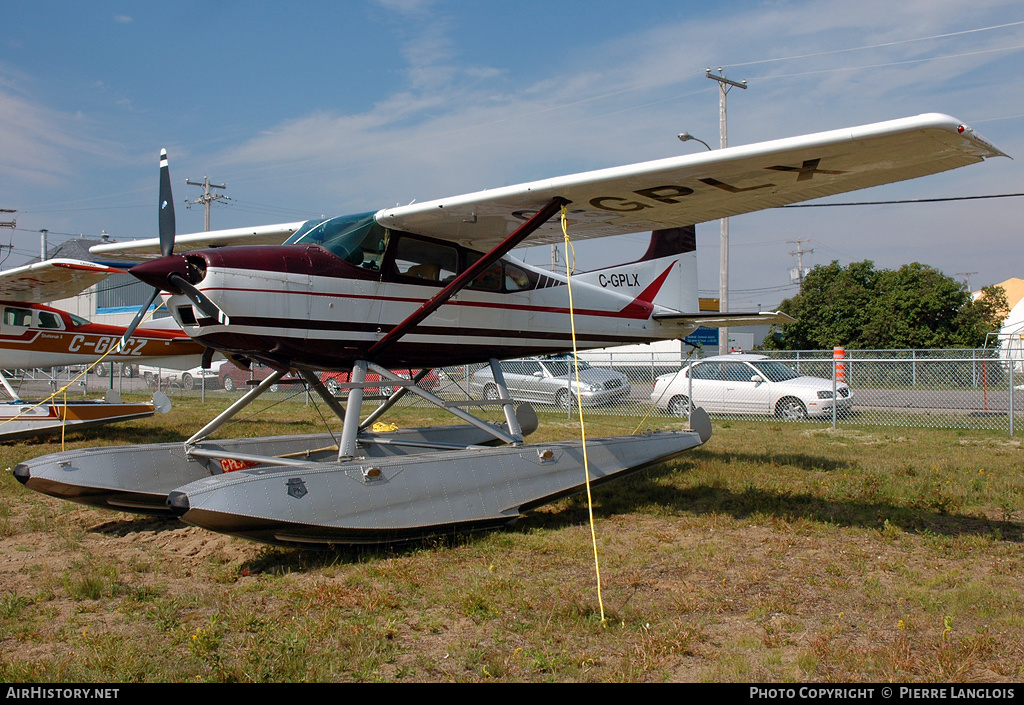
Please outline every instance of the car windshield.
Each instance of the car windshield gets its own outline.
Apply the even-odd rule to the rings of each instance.
[[[780,362],[779,361],[755,361],[750,363],[769,381],[774,382],[786,381],[800,376],[790,367]]]
[[[542,363],[552,376],[557,377],[567,375],[574,372],[574,367],[571,360],[547,360]],[[579,361],[578,366],[581,371],[590,368],[589,364],[583,361]]]

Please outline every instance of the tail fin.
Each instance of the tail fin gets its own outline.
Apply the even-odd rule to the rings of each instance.
[[[695,312],[699,310],[697,287],[695,226],[652,231],[648,249],[640,259],[632,262],[581,273],[573,276],[590,284],[614,291],[635,298],[641,295],[650,285],[669,271],[652,304],[677,311]]]

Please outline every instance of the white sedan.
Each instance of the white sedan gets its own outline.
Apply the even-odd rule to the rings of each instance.
[[[206,383],[206,389],[211,390],[218,388],[218,372],[220,367],[226,360],[213,360],[210,368],[195,367],[184,371],[173,368],[139,365],[139,372],[149,387],[156,387],[159,379],[160,386],[177,386],[187,391],[195,389],[205,377]]]
[[[853,406],[849,385],[827,379],[800,375],[783,362],[754,354],[730,354],[706,358],[680,370],[656,378],[651,398],[655,408],[664,409],[675,415],[687,416],[689,408],[701,407],[710,413],[773,415],[786,419],[831,416],[833,407],[833,393],[838,398],[835,404],[837,413],[844,414]]]

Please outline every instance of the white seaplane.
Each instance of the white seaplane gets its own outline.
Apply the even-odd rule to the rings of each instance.
[[[532,409],[509,398],[498,359],[570,351],[619,345],[681,338],[700,326],[786,321],[781,313],[699,313],[693,224],[935,173],[1006,155],[953,117],[929,115],[583,173],[351,216],[174,238],[166,154],[162,155],[160,238],[97,246],[92,253],[111,258],[149,258],[129,271],[168,296],[168,309],[190,337],[238,362],[258,361],[277,370],[185,443],[90,450],[46,456],[17,466],[15,476],[32,489],[101,506],[171,513],[194,525],[272,543],[299,546],[400,540],[447,531],[493,527],[513,522],[524,510],[584,488],[584,457],[580,440],[529,446],[523,440],[538,423]],[[213,441],[210,434],[292,370],[344,421],[339,439],[330,435]],[[588,441],[589,477],[597,483],[664,461],[707,441],[712,430],[706,414],[695,409],[687,429]],[[654,230],[648,252],[632,263],[569,276],[533,268],[508,254],[515,247],[640,232]],[[499,398],[459,403],[444,400],[416,384],[431,367],[489,362]],[[467,424],[375,434],[370,425],[409,392],[457,415]],[[375,411],[361,418],[367,369],[397,389]],[[345,405],[322,385],[315,370],[351,370]],[[464,409],[489,402],[504,409],[504,424],[487,423]],[[422,369],[410,380],[389,371],[398,366]]]

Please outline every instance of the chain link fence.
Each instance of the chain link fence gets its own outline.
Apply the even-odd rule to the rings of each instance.
[[[692,363],[709,363],[698,355],[586,353],[581,378],[581,396],[588,413],[642,416],[684,417],[692,406],[702,406],[718,419],[754,419],[832,425],[866,425],[1000,430],[1015,435],[1015,418],[1024,412],[1024,360],[1002,357],[997,349],[955,349],[951,350],[846,350],[838,359],[832,351],[769,351],[763,355],[778,366],[760,367],[715,366],[713,380],[695,370],[691,379],[685,369]],[[23,399],[37,399],[67,386],[68,398],[94,396],[113,389],[121,394],[148,394],[159,389],[171,397],[188,396],[204,400],[240,396],[247,387],[266,376],[267,368],[242,373],[226,362],[220,370],[182,372],[177,370],[107,365],[86,374],[83,368],[5,371],[5,375]],[[570,414],[575,393],[574,374],[564,377],[565,367],[503,363],[503,373],[515,399],[532,402],[538,411]],[[490,368],[484,364],[437,369],[422,382],[433,394],[450,401],[492,397]],[[269,395],[312,398],[304,386],[286,379]],[[367,390],[369,396],[383,396],[392,390],[384,383],[380,388]],[[400,404],[426,404],[411,393]],[[729,356],[739,362],[744,356]],[[789,374],[799,379],[781,379]]]

